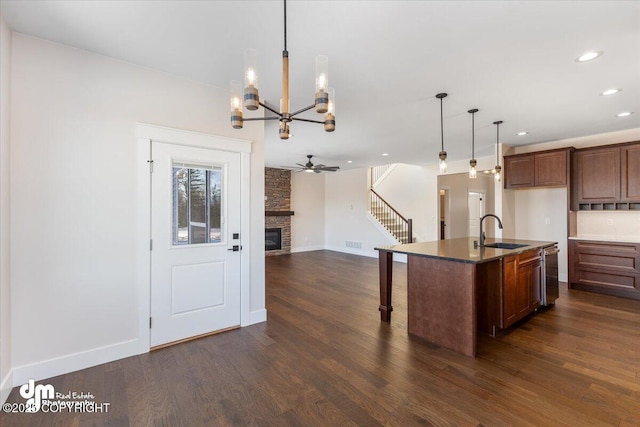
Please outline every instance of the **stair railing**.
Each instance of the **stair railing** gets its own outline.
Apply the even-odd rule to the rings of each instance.
[[[388,164],[384,165],[374,166],[370,168],[370,185],[372,188],[375,187],[378,182],[378,181],[393,164]]]
[[[390,219],[392,224],[400,226],[399,230],[392,230],[387,227],[392,234],[402,243],[412,243],[413,241],[412,219],[407,219],[381,197],[372,187],[369,192],[370,196],[369,202],[370,206],[370,210],[374,216],[381,214]]]

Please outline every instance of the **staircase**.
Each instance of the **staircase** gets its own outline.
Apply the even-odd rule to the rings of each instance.
[[[414,242],[412,226],[412,219],[407,219],[382,198],[373,188],[373,184],[377,182],[381,175],[380,170],[386,171],[390,165],[371,167],[371,187],[369,191],[369,209],[371,213],[378,221],[395,239],[401,243],[410,243]]]

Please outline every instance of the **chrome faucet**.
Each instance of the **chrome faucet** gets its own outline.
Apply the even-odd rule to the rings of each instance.
[[[503,226],[501,221],[499,217],[493,214],[487,214],[480,218],[480,227],[479,225],[480,232],[479,241],[479,245],[481,248],[485,246],[485,241],[486,237],[484,232],[483,231],[483,222],[485,218],[490,217],[494,217],[498,222],[498,227],[503,230]]]

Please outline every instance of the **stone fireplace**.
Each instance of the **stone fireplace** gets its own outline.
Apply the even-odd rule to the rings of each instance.
[[[265,256],[289,254],[291,250],[291,217],[293,213],[291,210],[291,171],[287,170],[271,168],[265,168]],[[280,234],[280,249],[277,244],[274,239]]]

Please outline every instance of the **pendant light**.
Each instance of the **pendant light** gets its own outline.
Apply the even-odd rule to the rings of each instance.
[[[439,169],[442,174],[447,173],[447,165],[446,163],[447,153],[444,149],[443,123],[443,98],[447,97],[447,93],[440,93],[436,95],[436,98],[440,99],[441,121],[441,150],[439,154]]]
[[[496,121],[492,123],[497,126],[496,127],[497,134],[496,141],[496,165],[494,169],[495,170],[494,179],[495,183],[499,183],[501,180],[501,167],[499,164],[499,125],[503,123],[503,121]]]
[[[472,114],[472,157],[469,163],[470,164],[469,169],[469,179],[477,179],[477,162],[475,158],[474,145],[474,141],[475,137],[474,133],[475,127],[475,114],[480,110],[476,109],[469,109],[468,113]]]

